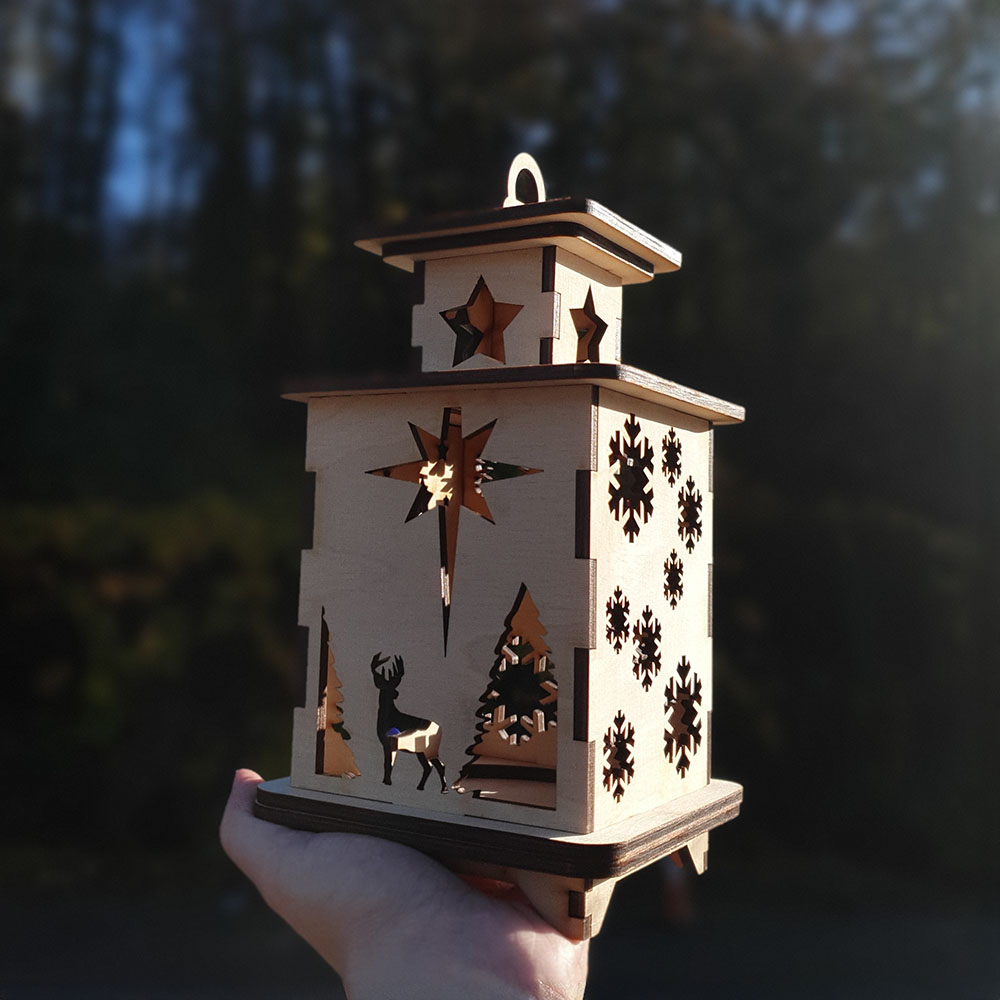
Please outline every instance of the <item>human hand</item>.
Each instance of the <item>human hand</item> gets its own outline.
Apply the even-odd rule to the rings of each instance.
[[[477,1000],[569,1000],[582,997],[586,981],[589,943],[569,941],[535,912],[517,889],[493,887],[489,893],[475,888],[437,862],[406,846],[372,837],[345,833],[311,833],[282,827],[256,818],[251,811],[260,775],[243,768],[237,771],[219,833],[226,853],[257,887],[265,901],[340,974],[350,1000],[414,1000],[473,997]]]

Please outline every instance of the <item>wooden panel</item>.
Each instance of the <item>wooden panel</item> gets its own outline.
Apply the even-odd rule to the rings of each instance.
[[[536,365],[538,361],[541,339],[554,337],[555,292],[538,293],[539,275],[542,268],[543,251],[539,248],[500,253],[476,254],[426,262],[423,302],[413,308],[412,345],[423,348],[422,363],[425,371],[447,371],[484,365],[488,367]],[[456,363],[457,334],[440,314],[469,302],[481,277],[494,302],[510,305],[509,311],[516,313],[499,335],[504,350]]]
[[[559,249],[556,256],[555,288],[560,294],[557,340],[553,350],[553,364],[574,364],[587,359],[578,357],[580,342],[574,311],[579,316],[590,296],[594,315],[605,325],[597,346],[599,353],[598,361],[602,363],[615,363],[621,360],[616,335],[622,312],[622,291],[620,279],[601,268],[575,255]]]
[[[592,406],[590,385],[549,387],[448,389],[414,395],[356,395],[312,400],[309,411],[307,463],[317,473],[315,548],[302,554],[300,622],[311,628],[315,648],[324,607],[343,700],[341,707],[360,777],[348,779],[315,775],[316,705],[308,703],[297,717],[292,781],[299,788],[331,790],[352,797],[384,799],[403,806],[429,808],[449,815],[472,814],[573,831],[587,829],[591,814],[588,747],[573,740],[574,650],[590,644],[592,563],[577,559],[574,510],[577,471],[590,463]],[[523,583],[530,592],[544,634],[566,719],[557,729],[557,808],[553,811],[455,793],[451,787],[468,760],[481,717],[476,716],[510,629],[508,615]],[[445,410],[460,418],[461,439],[488,427],[481,459],[540,471],[519,476],[496,465],[477,493],[449,506],[427,507],[412,516],[423,482],[405,480],[424,466],[418,445],[435,458]],[[448,794],[440,795],[434,776],[420,789],[424,764],[400,744],[385,786],[385,745],[378,735],[380,696],[371,666],[377,656],[402,658],[405,668],[396,703],[399,711],[440,729],[439,758],[446,771]],[[448,643],[443,647],[442,539],[455,548],[449,595]],[[445,469],[433,473],[442,497],[454,488]],[[458,512],[457,531],[442,533],[440,514]],[[319,685],[318,666],[312,663],[306,689],[312,702]],[[311,727],[313,741],[307,755],[301,730]]]
[[[708,751],[704,720],[711,707],[711,642],[706,630],[712,538],[711,494],[707,492],[709,422],[608,390],[601,391],[597,434],[599,466],[594,478],[591,512],[591,554],[597,565],[597,608],[605,617],[590,658],[590,737],[598,744],[594,788],[595,830],[704,785],[708,779]],[[690,480],[700,501],[697,530],[690,537],[679,529],[682,512],[679,496]],[[686,757],[689,766],[677,769]]]

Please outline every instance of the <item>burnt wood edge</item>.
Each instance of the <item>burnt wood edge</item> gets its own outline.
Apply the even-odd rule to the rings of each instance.
[[[506,222],[535,220],[549,216],[570,213],[596,215],[595,209],[604,207],[589,199],[577,197],[564,197],[500,208],[494,207],[446,212],[414,217],[398,224],[377,229],[365,228],[356,232],[355,242],[359,244],[374,243],[390,239],[449,230],[458,230],[474,226],[485,226],[501,224]]]
[[[589,688],[590,648],[574,647],[574,686],[573,709],[573,739],[577,742],[588,742],[589,724]]]
[[[573,364],[533,365],[456,369],[333,376],[324,384],[317,384],[315,379],[291,380],[283,386],[283,395],[316,394],[350,391],[405,389],[431,387],[459,387],[467,385],[546,382],[577,379],[587,382],[596,379],[647,385],[655,388],[659,384],[674,385],[654,375],[629,366],[611,363],[578,362]]]
[[[707,776],[709,781],[711,781],[712,775],[712,710],[707,711],[707,720],[706,725],[707,761],[708,769]]]
[[[580,362],[571,364],[537,365],[388,373],[330,377],[326,383],[318,385],[315,379],[287,382],[282,389],[282,396],[295,400],[347,392],[371,392],[443,387],[501,386],[507,384],[526,385],[534,383],[578,381],[592,385],[598,380],[636,386],[665,396],[673,402],[664,402],[665,406],[690,405],[715,411],[716,417],[708,418],[713,425],[744,421],[746,415],[743,407],[670,381],[646,371],[624,364],[600,362]],[[720,420],[719,415],[729,419]]]
[[[590,470],[576,470],[575,484],[574,552],[577,559],[590,559],[590,520],[591,484],[592,474]]]
[[[426,268],[424,260],[415,262],[412,274],[411,295],[411,304],[413,307],[424,304],[425,300],[425,290]]]
[[[730,793],[682,815],[667,824],[618,843],[584,844],[437,820],[378,811],[351,805],[320,801],[258,787],[252,812],[260,819],[311,832],[347,832],[378,837],[407,845],[432,856],[494,863],[502,866],[565,876],[599,879],[619,878],[652,863],[696,837],[738,816],[742,799],[742,787],[736,786]]]
[[[357,234],[354,245],[384,256],[382,246],[390,240],[478,227],[502,226],[511,222],[532,222],[559,215],[576,214],[590,217],[679,267],[682,255],[674,248],[591,198],[566,197],[502,208],[490,208],[475,210],[465,210],[411,219],[401,224],[378,230],[367,230]]]
[[[545,246],[543,250],[541,282],[540,292],[544,293],[555,291],[556,250],[556,246]]]
[[[710,562],[707,565],[707,586],[708,590],[707,599],[707,616],[706,629],[708,638],[713,638],[714,626],[714,563]]]
[[[382,245],[382,258],[414,258],[447,251],[501,245],[539,239],[577,238],[586,240],[651,278],[655,273],[655,264],[580,223],[569,221],[550,221],[498,229],[451,233],[388,241]]]
[[[311,550],[314,546],[315,522],[315,506],[317,473],[313,470],[308,470],[304,473],[305,477],[302,495],[302,507],[300,547],[304,550]]]

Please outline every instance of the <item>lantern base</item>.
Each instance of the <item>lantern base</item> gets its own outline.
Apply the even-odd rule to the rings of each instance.
[[[297,829],[319,832],[335,831],[374,835],[410,846],[438,859],[458,873],[509,882],[519,887],[543,917],[569,937],[582,940],[597,934],[616,881],[670,854],[679,864],[683,859],[699,872],[704,871],[708,831],[737,816],[742,798],[742,786],[718,779],[669,803],[590,834],[568,834],[541,828],[471,817],[444,817],[427,811],[367,802],[363,805],[350,797],[291,787],[288,777],[261,783],[253,809],[257,817]]]

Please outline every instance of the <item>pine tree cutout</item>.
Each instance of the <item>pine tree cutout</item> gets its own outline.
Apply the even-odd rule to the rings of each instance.
[[[478,720],[475,740],[467,750],[472,759],[465,765],[455,786],[459,792],[471,791],[477,797],[555,808],[555,788],[558,690],[538,610],[526,586],[522,583],[495,649],[496,658],[489,674],[489,682],[476,713]]]
[[[360,773],[352,753],[346,743],[351,737],[344,723],[341,682],[334,667],[334,658],[324,608],[321,613],[320,674],[319,680],[320,694],[317,716],[317,743],[316,766],[317,773],[342,777],[358,777]]]

